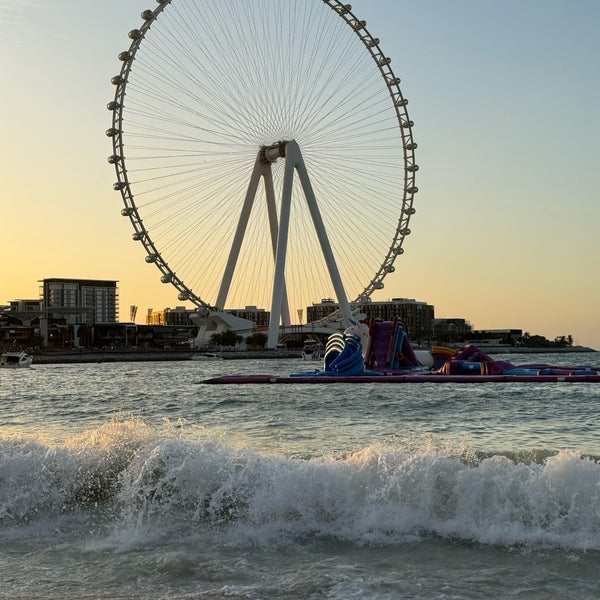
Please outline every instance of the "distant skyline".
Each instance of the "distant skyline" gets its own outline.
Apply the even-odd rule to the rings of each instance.
[[[600,281],[597,275],[600,255],[600,173],[596,165],[600,151],[600,117],[596,107],[600,89],[599,38],[600,4],[593,0],[506,0],[500,4],[475,0],[406,2],[402,0],[356,1],[351,4],[390,57],[409,103],[417,149],[419,195],[404,251],[377,301],[406,296],[435,306],[436,318],[465,318],[477,329],[518,328],[550,338],[572,335],[576,343],[600,349]],[[56,277],[118,280],[121,320],[128,320],[130,304],[138,305],[137,322],[143,322],[147,310],[182,305],[173,286],[161,284],[158,270],[144,261],[144,250],[131,240],[131,223],[120,215],[122,200],[112,189],[114,170],[105,159],[112,150],[104,133],[111,121],[106,105],[115,91],[109,79],[119,71],[118,53],[129,47],[127,32],[141,23],[140,13],[154,2],[106,0],[101,3],[58,0],[50,7],[39,0],[16,3],[0,0],[0,44],[4,90],[1,102],[2,211],[0,217],[4,258],[0,270],[0,305],[17,298],[37,298],[40,279]]]

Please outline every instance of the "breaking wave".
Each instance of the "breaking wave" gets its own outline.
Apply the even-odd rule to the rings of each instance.
[[[137,419],[120,419],[86,432],[59,445],[17,435],[0,437],[0,529],[24,534],[34,525],[56,531],[56,522],[69,523],[75,535],[99,534],[115,541],[214,532],[231,544],[286,544],[309,536],[361,544],[383,545],[434,537],[503,546],[527,545],[600,550],[600,464],[576,451],[480,455],[470,449],[429,439],[415,439],[413,444],[374,444],[346,455],[303,459],[261,453],[211,436],[184,423],[168,423],[156,429]]]

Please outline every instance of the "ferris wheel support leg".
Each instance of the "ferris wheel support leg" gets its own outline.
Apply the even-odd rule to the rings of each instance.
[[[322,251],[336,295],[339,306],[344,320],[344,324],[346,328],[355,323],[350,305],[347,298],[339,272],[314,193],[300,150],[296,142],[292,141],[287,144],[286,149],[286,158],[292,155],[300,180]]]
[[[249,219],[251,211],[262,172],[262,165],[258,156],[252,173],[234,237],[226,266],[223,275],[217,299],[216,305],[219,310],[224,310],[232,279]]]
[[[272,176],[272,170],[270,164],[263,166],[264,172],[263,177],[264,181],[268,215],[274,260],[276,260],[277,251],[278,229],[277,214],[273,181]],[[284,326],[291,326],[291,320],[285,279],[284,277],[282,296],[281,321]]]
[[[294,161],[288,159],[286,150],[286,156],[281,205],[275,260],[275,269],[270,319],[269,332],[267,344],[268,348],[275,348],[277,344],[279,335],[279,326],[282,307],[285,265],[286,257],[291,207],[291,200],[295,165]]]

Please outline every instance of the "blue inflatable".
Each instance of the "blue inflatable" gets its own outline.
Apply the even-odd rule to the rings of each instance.
[[[362,342],[360,336],[352,334],[335,333],[329,336],[325,349],[324,362],[324,370],[305,373],[292,374],[291,377],[324,376],[359,376],[369,374],[381,375],[377,372],[365,371]]]
[[[329,338],[326,347],[324,361],[325,371],[337,375],[360,375],[364,374],[364,361],[362,353],[362,344],[359,335],[333,334]]]

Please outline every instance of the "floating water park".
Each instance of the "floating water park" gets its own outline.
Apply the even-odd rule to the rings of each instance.
[[[546,364],[530,364],[516,365],[503,360],[495,360],[477,346],[469,345],[457,351],[448,347],[435,346],[430,350],[413,349],[402,322],[397,318],[392,321],[377,321],[361,322],[348,328],[342,333],[335,333],[329,336],[324,353],[323,369],[278,376],[265,374],[245,375],[226,375],[203,380],[208,384],[234,384],[261,383],[280,384],[375,383],[468,383],[503,382],[600,382],[600,367],[582,366],[565,367]]]

